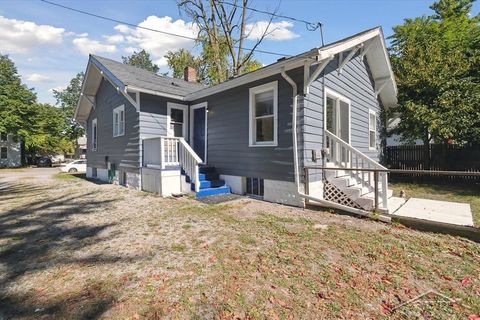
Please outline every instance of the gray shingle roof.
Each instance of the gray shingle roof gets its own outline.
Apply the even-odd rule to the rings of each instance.
[[[188,82],[181,79],[172,78],[170,77],[160,76],[154,73],[143,69],[128,65],[106,58],[94,55],[91,56],[95,59],[107,69],[120,81],[127,86],[132,86],[143,89],[151,90],[156,92],[182,96],[182,97],[204,88],[204,86],[200,84]]]

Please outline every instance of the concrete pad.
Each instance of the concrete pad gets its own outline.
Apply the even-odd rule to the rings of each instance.
[[[399,208],[405,204],[405,199],[403,198],[397,197],[391,196],[393,197],[388,198],[387,202],[388,208],[388,213],[391,214],[395,214],[395,213]]]
[[[393,215],[439,222],[467,226],[474,226],[470,205],[465,203],[450,202],[415,198],[410,198],[407,202],[396,211]]]

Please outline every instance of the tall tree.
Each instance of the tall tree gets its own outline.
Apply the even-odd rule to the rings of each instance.
[[[35,94],[33,90],[28,88],[21,82],[21,78],[12,60],[7,55],[0,55],[0,132],[7,132],[15,135],[24,141],[27,154],[34,156],[38,154],[49,154],[55,152],[66,152],[71,151],[72,147],[71,141],[66,134],[68,127],[68,119],[62,109],[46,104],[41,104],[37,103]]]
[[[253,58],[256,49],[271,32],[276,30],[270,27],[274,17],[272,14],[266,24],[259,37],[253,41],[252,49],[246,50],[245,45],[245,41],[251,34],[252,29],[247,28],[250,22],[250,16],[247,10],[250,0],[233,1],[233,5],[214,0],[177,0],[177,4],[180,10],[193,20],[199,28],[198,38],[203,47],[203,52],[202,56],[213,62],[207,70],[212,83],[218,83],[224,81],[228,78],[242,74]]]
[[[480,51],[480,33],[479,16],[472,16],[471,11],[473,0],[439,0],[430,7],[435,14],[405,20],[404,24],[394,27],[394,34],[391,38],[392,44],[390,49],[393,68],[397,78],[399,93],[399,105],[395,111],[399,113],[401,121],[397,130],[407,142],[421,138],[427,146],[431,141],[444,142],[452,139],[459,143],[474,141],[480,141],[480,83],[479,79]]]
[[[84,72],[79,72],[75,77],[71,79],[69,84],[65,90],[53,90],[53,94],[56,101],[56,105],[61,108],[65,117],[67,120],[66,132],[64,132],[77,148],[78,144],[78,138],[84,135],[84,128],[80,125],[73,119],[75,110],[79,101],[82,87],[82,83],[84,78]]]
[[[180,49],[176,51],[168,51],[165,57],[172,72],[172,76],[175,78],[183,78],[184,72],[185,67],[189,66],[196,69],[198,81],[202,83],[207,83],[207,78],[206,71],[207,67],[206,64],[202,58],[196,57],[189,51],[185,49]]]
[[[142,50],[138,52],[135,52],[131,55],[126,57],[122,55],[122,60],[124,64],[126,64],[145,69],[146,70],[156,73],[159,71],[159,67],[155,64],[153,62],[151,59],[150,54],[144,50]]]

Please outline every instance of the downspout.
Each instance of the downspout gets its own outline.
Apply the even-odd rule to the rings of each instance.
[[[381,215],[376,215],[366,211],[339,204],[334,202],[323,199],[317,198],[303,193],[300,189],[300,181],[298,159],[298,151],[297,128],[297,118],[298,98],[297,85],[294,80],[289,77],[286,73],[284,66],[281,70],[281,74],[284,79],[292,86],[292,99],[293,103],[292,108],[293,108],[292,115],[292,132],[293,146],[294,168],[294,178],[297,191],[298,195],[303,198],[316,202],[323,206],[337,209],[363,216],[365,216],[379,220],[385,222],[391,222],[391,218],[387,216]]]

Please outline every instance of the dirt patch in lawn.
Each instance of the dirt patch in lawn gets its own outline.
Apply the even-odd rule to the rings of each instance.
[[[27,184],[22,179],[0,190],[0,301],[2,316],[27,319],[40,318],[90,319],[99,317],[129,319],[148,318],[251,319],[388,318],[432,318],[465,319],[468,315],[480,313],[479,245],[466,240],[449,236],[417,232],[398,226],[318,211],[306,210],[249,199],[238,200],[221,204],[206,204],[187,198],[164,199],[154,195],[111,185],[99,185],[80,179],[57,179],[49,182]],[[390,314],[390,309],[432,288],[455,300],[444,300],[432,295]]]

